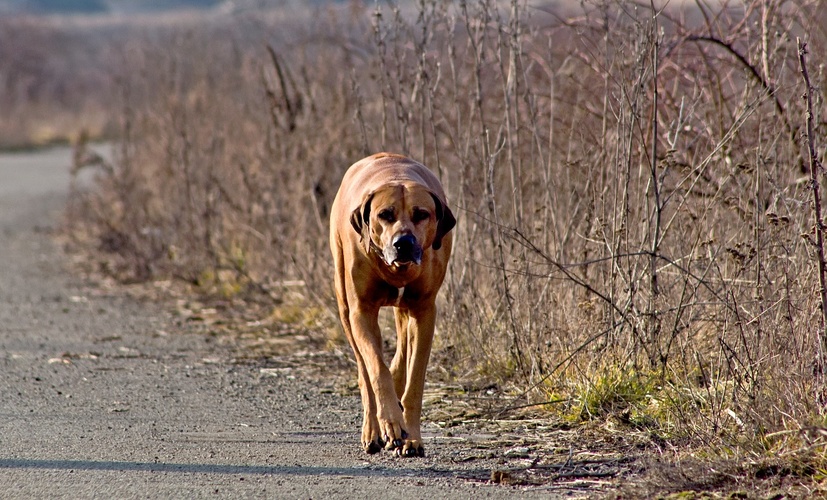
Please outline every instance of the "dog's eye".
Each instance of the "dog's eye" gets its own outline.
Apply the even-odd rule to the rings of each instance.
[[[394,212],[392,209],[387,209],[380,211],[377,215],[378,218],[384,221],[389,222],[393,222],[395,221],[395,217]]]
[[[413,213],[412,219],[414,223],[418,223],[430,218],[430,214],[427,210],[421,209],[415,209]]]

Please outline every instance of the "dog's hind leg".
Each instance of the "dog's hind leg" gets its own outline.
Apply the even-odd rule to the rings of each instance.
[[[390,369],[394,383],[395,390],[397,397],[401,400],[404,394],[407,380],[408,349],[408,341],[409,315],[407,310],[399,307],[394,307],[394,311],[397,334],[397,341],[395,354],[390,365]]]

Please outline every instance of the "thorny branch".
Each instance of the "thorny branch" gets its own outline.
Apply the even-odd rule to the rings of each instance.
[[[815,220],[814,226],[815,236],[815,246],[817,258],[821,315],[820,320],[821,329],[819,352],[819,373],[823,373],[825,368],[825,355],[827,355],[827,264],[825,260],[823,232],[824,228],[822,213],[819,177],[821,170],[821,165],[816,153],[813,120],[813,107],[812,100],[813,88],[811,84],[805,58],[808,52],[806,43],[797,37],[799,65],[806,87],[806,92],[803,96],[806,100],[806,133],[809,161],[811,186],[813,197],[813,208]]]

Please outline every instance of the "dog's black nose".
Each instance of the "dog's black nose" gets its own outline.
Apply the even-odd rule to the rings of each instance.
[[[412,251],[415,246],[416,242],[416,238],[411,234],[405,234],[396,238],[393,242],[393,246],[399,253],[404,254],[408,254]]]
[[[422,249],[414,235],[409,233],[405,233],[395,237],[392,241],[392,247],[387,247],[384,252],[385,256],[385,260],[389,265],[395,263],[400,264],[413,263],[417,265],[421,264],[422,254]]]

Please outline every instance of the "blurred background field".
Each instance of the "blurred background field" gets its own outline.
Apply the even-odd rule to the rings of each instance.
[[[301,324],[318,340],[341,343],[333,311],[327,229],[328,210],[343,171],[356,160],[380,149],[406,153],[428,164],[441,177],[458,218],[454,254],[441,303],[432,377],[497,390],[514,407],[527,407],[570,423],[609,422],[647,437],[659,453],[732,460],[747,467],[819,481],[825,470],[826,341],[819,281],[819,252],[809,146],[823,159],[827,133],[824,109],[827,11],[820,0],[644,3],[598,0],[566,4],[539,1],[283,2],[183,2],[173,11],[142,10],[116,1],[89,2],[96,12],[60,16],[14,7],[26,2],[0,2],[0,139],[6,149],[68,141],[77,145],[75,170],[96,172],[94,188],[74,192],[66,225],[75,242],[96,253],[101,271],[124,281],[179,280],[203,295],[267,303],[270,316]],[[798,40],[805,43],[813,113],[808,113]],[[84,147],[96,139],[113,143],[112,159],[103,160]]]

